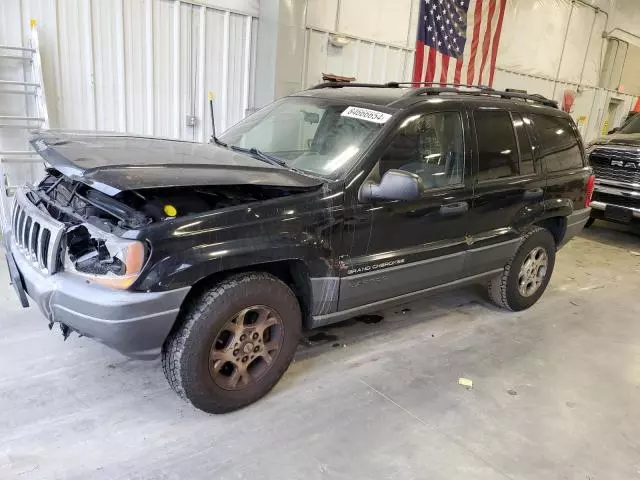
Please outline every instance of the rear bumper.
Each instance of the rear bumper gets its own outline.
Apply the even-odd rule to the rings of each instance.
[[[146,359],[157,357],[165,340],[175,321],[182,303],[189,289],[185,288],[164,292],[135,292],[111,290],[94,284],[88,284],[74,275],[64,272],[46,276],[36,270],[18,249],[12,238],[8,243],[22,277],[27,295],[37,304],[44,315],[50,321],[62,323],[81,334],[93,338],[130,357]]]
[[[586,223],[590,217],[591,208],[586,208],[575,211],[567,217],[567,223],[566,227],[565,234],[559,246],[560,247],[564,246],[567,242],[580,233],[583,229]]]

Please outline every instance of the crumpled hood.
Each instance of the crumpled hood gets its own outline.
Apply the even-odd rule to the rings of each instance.
[[[238,185],[251,184],[255,185],[310,188],[322,184],[319,179],[265,163],[250,156],[215,145],[160,138],[125,135],[109,133],[58,131],[52,130],[35,133],[30,140],[31,144],[47,163],[65,175],[112,196],[126,190],[151,188],[189,186]]]

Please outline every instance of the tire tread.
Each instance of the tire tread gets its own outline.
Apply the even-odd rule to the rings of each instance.
[[[507,284],[513,263],[521,246],[532,236],[541,231],[545,230],[543,227],[533,226],[523,233],[521,237],[521,241],[517,250],[508,261],[504,268],[504,270],[488,281],[488,292],[491,299],[496,305],[509,310],[514,310],[509,304],[507,296]]]
[[[183,377],[182,373],[185,356],[189,354],[185,345],[194,328],[203,315],[222,297],[228,294],[230,290],[234,290],[255,282],[263,281],[274,282],[287,289],[295,299],[294,295],[286,284],[276,277],[265,272],[249,272],[235,275],[230,277],[198,296],[193,298],[186,306],[179,327],[174,329],[165,341],[162,353],[162,365],[165,376],[170,386],[180,398],[189,402],[198,408],[186,392],[185,383],[190,380]],[[220,403],[214,405],[214,400],[210,399],[212,406],[211,410],[218,414],[237,409]],[[287,358],[283,365],[278,373],[278,379],[287,369],[291,360]]]

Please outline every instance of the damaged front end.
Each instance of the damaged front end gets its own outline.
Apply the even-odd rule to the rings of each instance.
[[[81,183],[72,181],[55,170],[49,170],[48,175],[37,188],[29,191],[27,195],[34,205],[65,226],[58,252],[55,266],[50,273],[54,273],[61,269],[81,276],[89,283],[95,283],[112,288],[123,289],[129,288],[141,273],[149,248],[143,243],[133,239],[126,239],[128,232],[148,224],[150,220],[144,214]]]
[[[137,239],[139,230],[153,223],[170,221],[176,218],[294,194],[309,190],[309,188],[250,185],[223,185],[194,187],[169,187],[122,191],[113,196],[101,192],[82,182],[73,180],[54,168],[50,168],[44,180],[27,194],[32,203],[55,220],[64,224],[64,230],[55,267],[51,273],[60,269],[80,276],[89,282],[117,289],[129,289],[138,278],[150,253],[151,245]]]
[[[86,223],[73,226],[68,229],[66,235],[66,248],[64,252],[63,269],[85,278],[90,283],[96,283],[113,288],[125,289],[132,285],[138,277],[144,265],[146,256],[146,249],[144,243],[134,240],[125,240],[114,235],[103,232]]]

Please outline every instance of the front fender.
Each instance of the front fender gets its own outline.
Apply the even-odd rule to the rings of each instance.
[[[192,286],[201,280],[217,273],[268,263],[283,261],[300,261],[304,263],[312,276],[327,276],[331,269],[331,251],[316,242],[304,243],[298,238],[286,238],[280,236],[274,237],[240,239],[232,241],[201,245],[193,245],[180,249],[163,249],[166,254],[146,269],[138,283],[138,289],[148,291],[162,291]]]

